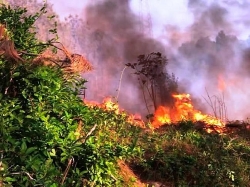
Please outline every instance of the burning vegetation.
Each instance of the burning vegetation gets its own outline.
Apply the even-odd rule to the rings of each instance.
[[[98,107],[101,108],[106,111],[113,112],[116,114],[125,114],[123,115],[127,116],[127,122],[134,125],[142,128],[146,128],[145,122],[143,120],[141,116],[142,115],[136,114],[130,114],[128,113],[124,110],[120,108],[117,102],[113,101],[114,100],[110,97],[108,97],[104,99],[102,103],[100,103],[93,101],[84,100],[84,103],[88,106],[92,108],[94,107]]]
[[[216,132],[221,133],[222,133],[224,128],[225,128],[225,122],[222,121],[213,116],[205,114],[204,114],[200,111],[196,110],[192,104],[190,96],[190,94],[174,94],[173,97],[175,101],[174,105],[173,107],[159,106],[155,112],[153,120],[152,125],[155,129],[165,124],[169,124],[178,122],[182,120],[189,120],[193,121],[198,124],[203,124],[203,128],[207,130],[207,132],[211,132],[215,130]]]
[[[211,115],[204,114],[200,111],[195,109],[192,104],[191,99],[189,94],[174,94],[173,97],[175,102],[173,107],[162,106],[158,106],[155,112],[148,122],[144,122],[142,118],[139,114],[134,114],[136,115],[126,113],[126,111],[120,108],[117,102],[114,102],[111,97],[105,98],[102,103],[91,101],[84,100],[85,104],[90,107],[98,107],[103,109],[107,111],[111,111],[117,114],[125,113],[128,117],[126,122],[133,124],[142,128],[145,128],[150,125],[152,129],[156,129],[162,127],[160,126],[177,124],[181,121],[193,121],[195,127],[206,130],[209,133],[214,132],[222,134],[221,133],[225,132],[226,122]]]

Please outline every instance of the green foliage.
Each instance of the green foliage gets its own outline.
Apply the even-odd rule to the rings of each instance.
[[[11,7],[4,4],[1,4],[0,11],[0,23],[4,25],[8,31],[8,35],[10,38],[14,43],[18,51],[23,51],[28,52],[34,54],[38,54],[42,52],[51,42],[55,41],[55,38],[50,39],[47,43],[40,42],[36,37],[36,33],[34,25],[36,21],[42,14],[46,13],[46,5],[45,5],[41,8],[39,12],[38,12],[33,15],[28,15],[27,10],[26,8],[17,7],[13,10]],[[49,32],[55,34],[55,37],[57,37],[57,32],[56,25],[55,23],[55,28],[50,29]],[[30,56],[27,56],[23,55],[23,57],[30,58]]]
[[[29,32],[30,30],[35,21],[38,17],[38,15],[26,17],[24,17],[24,14],[28,11],[25,9],[20,8],[16,9],[12,9],[8,6],[4,5],[1,6],[0,17],[0,22],[6,26],[9,35],[16,45],[19,48],[24,49],[29,47],[27,46],[33,45],[37,43],[37,41],[35,38],[35,33],[33,32]],[[30,33],[28,35],[27,32],[28,32]]]
[[[140,171],[144,177],[144,180],[155,181],[159,181],[163,183],[171,182],[176,186],[225,186],[223,187],[232,186],[249,186],[250,167],[249,148],[249,139],[248,141],[244,138],[237,137],[236,135],[227,135],[209,134],[204,131],[198,131],[194,128],[194,124],[189,121],[183,121],[176,125],[170,125],[161,129],[145,134],[141,134],[140,138],[138,141],[144,151],[143,157],[131,160],[131,164],[136,171]]]
[[[0,85],[0,175],[0,182],[7,186],[84,186],[117,186],[122,185],[121,180],[117,174],[118,170],[116,163],[118,159],[125,159],[134,155],[136,151],[135,143],[132,139],[138,132],[137,128],[127,123],[127,118],[126,114],[117,115],[114,111],[105,111],[99,108],[90,108],[86,106],[78,95],[80,89],[84,88],[85,80],[77,75],[65,76],[62,70],[52,66],[34,65],[29,61],[13,64],[3,57],[0,61],[0,72],[1,76]],[[0,9],[0,22],[4,21],[11,36],[19,50],[23,50],[32,46],[32,52],[38,54],[45,48],[35,37],[35,33],[29,30],[39,15],[31,16],[25,16],[26,10],[21,8],[12,9],[3,5]],[[8,18],[11,14],[13,19]]]

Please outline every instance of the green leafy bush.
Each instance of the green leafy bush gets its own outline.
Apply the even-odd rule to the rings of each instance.
[[[53,187],[60,186],[122,186],[121,180],[117,174],[118,169],[116,163],[118,159],[125,159],[135,154],[135,141],[132,141],[132,137],[138,132],[137,128],[127,123],[127,118],[126,114],[117,115],[114,111],[106,111],[96,107],[90,108],[86,106],[78,95],[79,89],[83,88],[86,81],[77,75],[69,76],[65,78],[64,73],[61,69],[55,66],[33,65],[31,56],[23,55],[24,62],[14,62],[1,56],[0,63],[0,72],[1,76],[0,85],[0,176],[0,183],[6,186],[49,186]],[[20,8],[12,9],[3,5],[0,8],[0,23],[6,25],[6,28],[18,51],[24,50],[29,53],[38,54],[44,50],[50,43],[45,44],[38,41],[35,37],[35,33],[30,30],[38,16],[45,10],[41,8],[41,12],[33,16],[26,15],[27,10]]]

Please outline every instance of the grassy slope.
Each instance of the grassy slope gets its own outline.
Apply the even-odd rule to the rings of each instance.
[[[141,157],[135,157],[127,162],[140,179],[140,180],[146,183],[150,181],[155,181],[168,186],[224,186],[250,186],[250,156],[249,158],[250,150],[249,144],[250,142],[250,133],[247,129],[230,130],[227,134],[221,135],[214,133],[209,134],[203,130],[197,130],[192,122],[180,122],[179,124],[175,125],[164,126],[154,131],[142,131],[138,140],[138,144],[144,151],[142,152]]]

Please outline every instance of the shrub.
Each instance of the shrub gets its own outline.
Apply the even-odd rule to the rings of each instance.
[[[49,46],[51,41],[47,43],[41,43],[35,38],[35,34],[30,30],[33,26],[34,22],[37,18],[44,10],[43,7],[37,15],[31,16],[27,15],[25,9],[19,7],[12,9],[3,5],[0,8],[0,23],[8,26],[5,31],[16,47],[16,51],[26,51],[17,61],[12,59],[1,56],[0,63],[0,72],[1,76],[0,85],[0,123],[0,184],[7,186],[115,186],[122,185],[121,180],[117,174],[116,160],[121,159],[125,159],[133,155],[135,150],[135,143],[132,138],[137,132],[137,128],[127,123],[127,118],[126,114],[121,114],[117,115],[114,111],[105,111],[99,108],[90,108],[86,106],[78,95],[79,89],[83,88],[86,81],[78,75],[68,76],[64,77],[64,72],[56,66],[45,66],[41,64],[32,65],[32,57],[28,53],[38,54],[45,50],[45,46]]]

